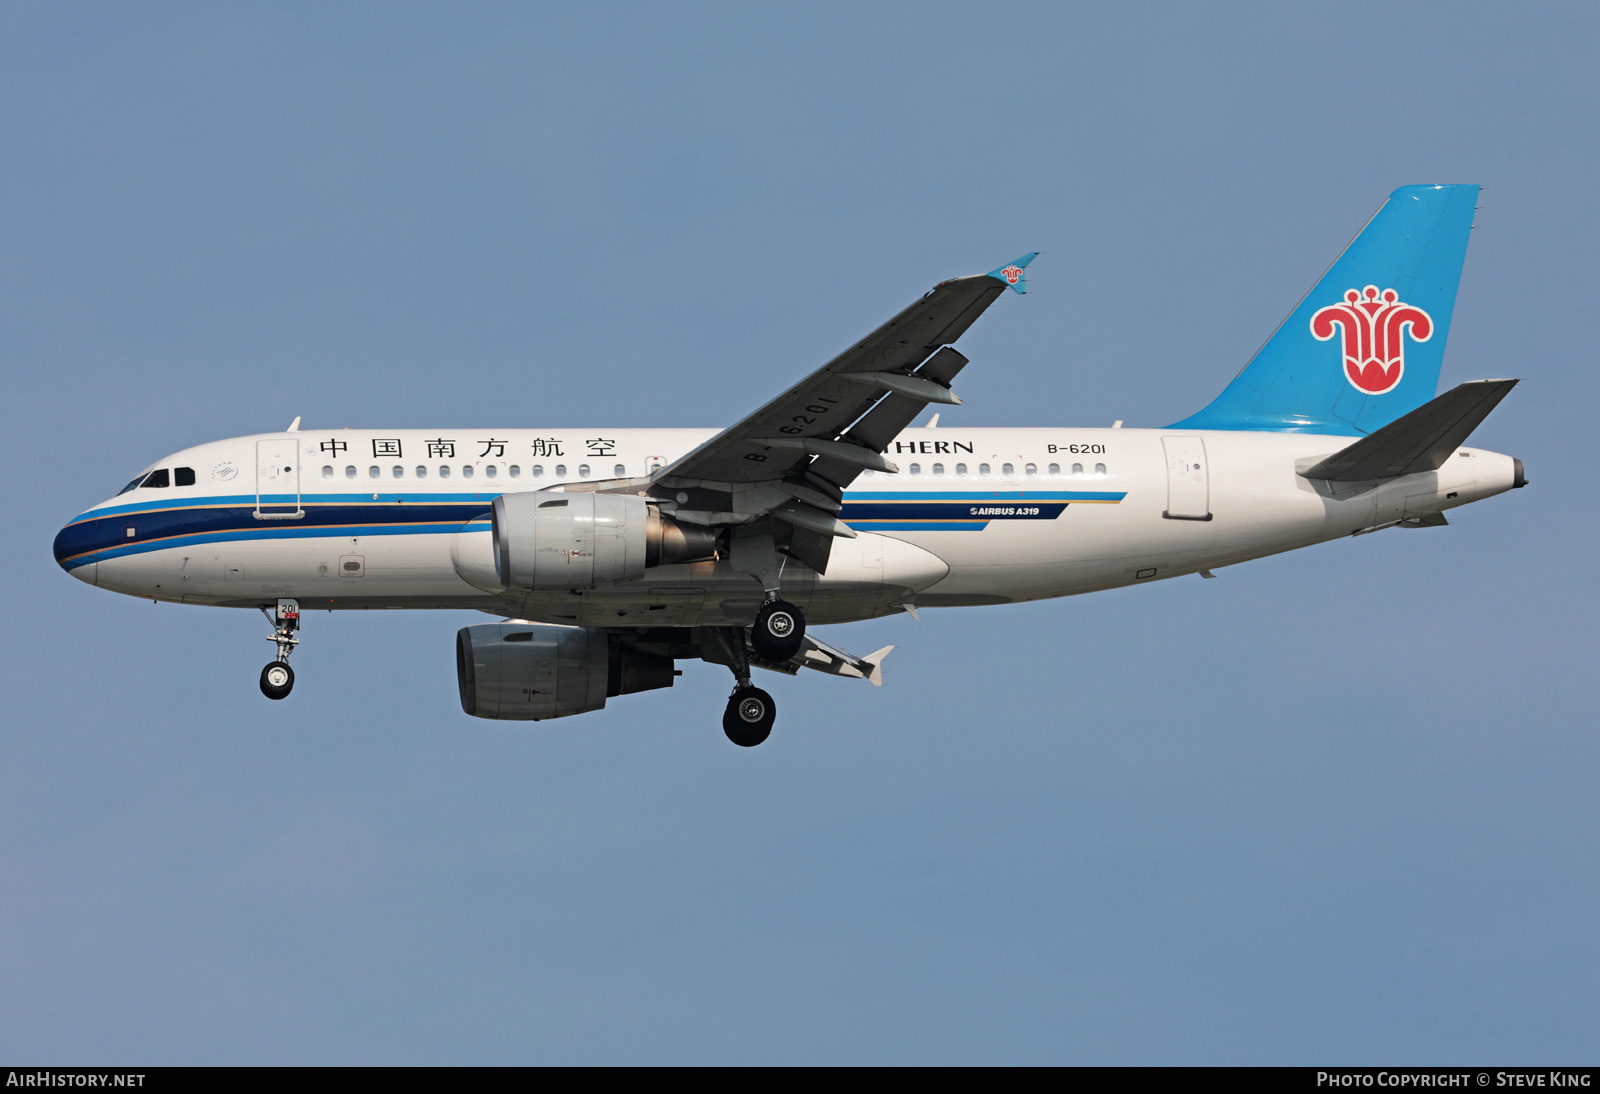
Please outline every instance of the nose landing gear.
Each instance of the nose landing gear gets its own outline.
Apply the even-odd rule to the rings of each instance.
[[[273,625],[275,631],[267,638],[276,644],[278,658],[263,668],[260,678],[260,689],[268,699],[281,700],[289,695],[294,683],[294,674],[287,662],[289,657],[299,640],[295,633],[300,627],[300,615],[298,603],[292,599],[279,599],[274,614],[268,614],[266,607],[260,609]]]

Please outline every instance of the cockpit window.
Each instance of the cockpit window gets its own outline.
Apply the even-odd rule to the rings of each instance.
[[[129,492],[138,487],[145,477],[142,473],[129,482],[122,489],[118,491],[118,496]]]
[[[181,487],[194,485],[196,480],[194,469],[187,467],[177,467],[174,472],[174,481],[175,485]]]
[[[151,472],[140,485],[144,488],[167,488],[170,484],[170,478],[168,469],[163,468]]]

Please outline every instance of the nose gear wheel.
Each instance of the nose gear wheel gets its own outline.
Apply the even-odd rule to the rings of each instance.
[[[280,700],[288,696],[293,687],[294,675],[290,666],[285,661],[273,661],[263,668],[260,678],[260,689],[268,699]]]

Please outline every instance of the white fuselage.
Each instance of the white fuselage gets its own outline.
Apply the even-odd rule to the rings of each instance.
[[[723,560],[658,567],[639,580],[590,590],[530,593],[502,588],[496,576],[489,509],[498,494],[647,475],[705,441],[715,430],[667,429],[501,430],[294,432],[236,438],[185,449],[151,466],[172,469],[168,487],[135,487],[81,514],[57,536],[56,557],[73,575],[114,592],[178,602],[253,608],[287,596],[312,609],[467,608],[550,622],[611,626],[744,624],[761,600],[761,585]],[[1435,471],[1336,489],[1296,472],[1350,443],[1352,438],[1288,433],[1069,428],[907,429],[885,452],[900,473],[865,473],[846,491],[841,516],[859,535],[836,539],[825,574],[788,562],[782,593],[818,624],[868,618],[916,607],[991,604],[1064,596],[1196,572],[1420,517],[1499,493],[1516,485],[1513,459],[1463,447]]]

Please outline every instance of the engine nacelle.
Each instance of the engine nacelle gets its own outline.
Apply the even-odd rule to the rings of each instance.
[[[672,686],[675,676],[672,660],[612,645],[604,629],[528,623],[502,623],[465,627],[458,632],[457,665],[461,704],[466,714],[489,719],[542,720],[602,709],[608,697]]]
[[[661,516],[646,500],[637,495],[535,491],[500,495],[493,502],[493,530],[496,572],[502,585],[528,589],[568,589],[591,588],[637,579],[653,566],[714,557],[716,550],[716,533],[710,529],[679,524]]]

